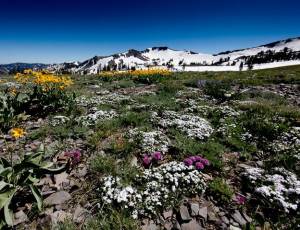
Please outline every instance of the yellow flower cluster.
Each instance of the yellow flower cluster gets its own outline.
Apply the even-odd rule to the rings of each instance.
[[[61,76],[56,76],[46,71],[40,71],[42,72],[34,71],[30,70],[24,70],[24,73],[17,73],[15,76],[15,80],[23,84],[27,84],[29,83],[40,86],[42,87],[44,91],[48,91],[56,88],[57,89],[63,90],[67,87],[74,83],[73,82],[69,77]]]
[[[170,71],[166,69],[158,69],[152,68],[154,69],[149,69],[124,71],[106,71],[99,74],[100,77],[113,77],[132,76],[141,77],[146,76],[155,76],[153,75],[167,76],[171,74],[171,71]]]
[[[143,76],[156,75],[167,76],[171,74],[171,71],[170,71],[166,69],[147,69],[143,70],[137,70],[131,71],[131,75],[136,76]]]
[[[15,138],[16,139],[18,139],[24,136],[25,136],[26,133],[24,129],[20,128],[12,128],[10,132],[11,132],[11,136]]]

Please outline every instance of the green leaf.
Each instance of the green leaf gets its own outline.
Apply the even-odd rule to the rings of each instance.
[[[15,192],[16,192],[16,188],[13,188],[5,192],[1,193],[0,194],[0,209],[2,209],[9,200],[9,203],[11,199]]]
[[[9,185],[11,184],[4,182],[6,181],[0,181],[0,192],[2,190]]]
[[[4,206],[4,214],[5,220],[7,224],[7,225],[12,226],[13,224],[13,218],[11,210],[10,211],[9,206],[14,195],[17,190],[18,189],[14,188],[4,193],[0,194],[0,208],[2,209]]]
[[[5,220],[8,226],[13,226],[13,214],[11,210],[9,208],[10,201],[6,203],[4,207],[4,214]]]
[[[11,167],[11,165],[5,158],[1,157],[0,158],[0,162],[2,166],[3,164],[4,168],[9,167]]]
[[[38,208],[41,212],[42,209],[42,196],[40,192],[36,186],[34,185],[29,185],[32,192],[37,202]]]

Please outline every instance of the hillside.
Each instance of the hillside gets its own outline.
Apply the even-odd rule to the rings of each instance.
[[[197,53],[190,51],[184,51],[176,50],[166,47],[154,47],[141,51],[135,50],[133,49],[123,53],[120,53],[109,56],[97,56],[82,62],[64,63],[50,66],[49,69],[53,71],[86,74],[95,74],[101,71],[110,70],[142,69],[155,66],[162,68],[171,68],[175,70],[194,71],[237,71],[241,69],[241,65],[243,65],[243,69],[257,69],[270,68],[282,66],[300,64],[300,37],[296,38],[283,40],[256,47],[240,50],[222,52],[216,55]]]

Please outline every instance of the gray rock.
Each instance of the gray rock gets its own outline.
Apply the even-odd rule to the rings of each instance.
[[[165,211],[163,214],[163,218],[166,219],[170,219],[172,217],[173,213],[173,211],[171,210],[167,210],[169,211]]]
[[[87,210],[83,208],[79,205],[78,205],[75,210],[74,213],[73,217],[73,221],[76,223],[82,223],[86,217],[86,215],[88,212]]]
[[[222,216],[221,218],[222,222],[226,223],[224,224],[229,224],[229,220],[226,216]]]
[[[235,210],[234,215],[233,213],[232,217],[236,222],[242,226],[246,225],[247,221],[246,221],[238,210]]]
[[[159,230],[159,226],[158,226],[152,221],[150,221],[147,225],[143,225],[142,228],[142,230]]]
[[[217,218],[215,213],[213,212],[208,212],[208,220],[213,222],[217,221]]]
[[[241,228],[233,226],[234,225],[230,225],[229,230],[241,230]]]
[[[68,192],[64,191],[60,191],[52,194],[44,200],[45,205],[57,205],[62,204],[70,199],[71,199],[71,195]]]
[[[206,222],[208,213],[207,207],[203,207],[201,208],[200,209],[198,213],[200,214],[198,215],[205,219]]]
[[[225,216],[225,212],[220,212],[217,214],[221,217]]]
[[[252,218],[248,216],[244,211],[242,214],[245,220],[250,223],[252,222]]]
[[[15,213],[14,214],[13,224],[15,225],[19,225],[18,224],[26,222],[28,219],[27,215],[21,210]]]
[[[184,230],[200,230],[204,229],[194,218],[193,220],[187,223],[183,223],[181,226],[181,229]]]
[[[71,216],[71,213],[69,213],[62,211],[57,211],[55,212],[50,215],[52,224],[55,225],[60,222],[64,222],[67,219],[71,218],[72,214]]]
[[[190,221],[192,219],[189,213],[188,209],[185,205],[181,205],[180,208],[180,215],[182,220],[185,221]]]
[[[80,169],[79,168],[77,175],[79,177],[85,177],[86,176],[88,171],[87,168],[88,167],[84,167]]]
[[[194,217],[199,215],[199,212],[200,208],[198,203],[192,203],[190,204],[191,210],[191,216]]]

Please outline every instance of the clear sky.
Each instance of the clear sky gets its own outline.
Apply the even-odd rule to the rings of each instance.
[[[25,62],[35,62],[50,63],[77,60],[81,61],[96,55],[105,55],[125,51],[130,48],[143,50],[148,47],[157,46],[168,46],[175,49],[185,49],[205,53],[214,53],[234,49],[250,47],[287,38],[300,36],[300,0],[175,0],[97,0],[0,0],[0,63]]]

